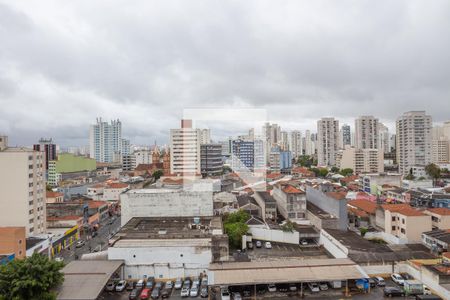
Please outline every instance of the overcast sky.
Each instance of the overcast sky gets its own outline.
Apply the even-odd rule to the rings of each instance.
[[[396,1],[247,1],[111,1],[44,1],[0,1],[0,133],[8,133],[12,144],[29,145],[42,136],[51,137],[62,146],[88,144],[88,126],[101,116],[105,119],[120,118],[123,123],[124,136],[139,144],[166,143],[169,128],[178,127],[185,108],[251,108],[266,109],[270,121],[278,122],[285,129],[315,130],[317,118],[334,115],[343,123],[354,124],[353,117],[372,113],[392,129],[396,118],[407,110],[426,110],[436,123],[450,119],[450,0]],[[209,122],[214,137],[242,134],[247,124],[238,122],[217,126]]]

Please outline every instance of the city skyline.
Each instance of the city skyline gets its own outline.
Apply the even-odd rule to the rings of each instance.
[[[32,145],[42,136],[50,136],[64,146],[87,144],[87,125],[100,116],[107,120],[120,118],[125,125],[123,134],[137,144],[153,143],[154,139],[168,143],[168,129],[175,128],[184,108],[263,108],[270,112],[269,120],[288,130],[314,130],[317,119],[330,116],[353,126],[353,119],[361,115],[374,115],[393,131],[396,118],[406,111],[426,110],[437,124],[446,121],[449,112],[444,105],[449,97],[450,62],[447,55],[448,39],[442,38],[450,35],[450,2],[400,1],[394,4],[386,1],[352,3],[350,14],[347,6],[319,1],[276,3],[219,3],[220,9],[213,9],[217,3],[194,3],[186,7],[180,2],[158,4],[138,3],[128,7],[126,16],[119,5],[100,3],[71,3],[64,6],[54,6],[45,1],[34,3],[15,1],[0,4],[2,46],[0,50],[0,105],[8,107],[0,119],[0,132],[9,136],[11,144]],[[209,128],[221,136],[246,130],[236,125],[232,128]],[[91,12],[107,10],[108,14],[100,16]]]

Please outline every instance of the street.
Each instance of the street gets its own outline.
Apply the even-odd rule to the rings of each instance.
[[[105,250],[108,246],[108,241],[112,233],[116,233],[120,228],[120,216],[115,216],[108,218],[101,223],[101,225],[97,231],[97,235],[93,238],[89,235],[84,234],[79,238],[85,241],[85,244],[81,248],[76,248],[74,243],[70,248],[65,249],[56,257],[62,257],[66,263],[75,260],[78,256],[78,260],[84,254],[92,252],[95,250],[101,251]],[[113,224],[108,224],[112,219],[114,219]]]

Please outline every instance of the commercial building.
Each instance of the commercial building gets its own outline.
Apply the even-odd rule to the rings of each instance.
[[[396,120],[396,142],[397,160],[399,167],[399,172],[405,175],[409,173],[411,168],[416,165],[426,165],[431,162],[432,136],[432,120],[431,116],[425,114],[425,111],[411,111],[405,113]]]
[[[323,118],[317,122],[317,144],[318,166],[335,166],[335,156],[338,150],[339,138],[339,121],[332,118]]]
[[[2,187],[0,190],[0,206],[4,208],[0,214],[0,226],[4,226],[25,227],[25,232],[27,237],[35,234],[41,234],[46,232],[46,224],[45,220],[46,212],[45,205],[46,201],[45,196],[46,187],[45,182],[45,158],[43,152],[40,152],[25,148],[16,148],[8,147],[7,141],[7,137],[2,136],[0,139],[0,180]]]
[[[428,248],[438,253],[447,252],[450,250],[450,232],[447,230],[436,229],[438,230],[427,231],[422,233],[422,243]]]
[[[306,192],[288,183],[279,183],[274,185],[273,190],[273,198],[276,200],[278,212],[286,219],[302,219],[306,218]]]
[[[217,176],[222,174],[223,170],[222,148],[222,144],[201,144],[201,172],[203,176]]]
[[[265,169],[265,149],[264,142],[258,139],[252,140],[248,140],[238,139],[232,141],[232,169],[236,171],[248,171],[252,172],[258,169]]]
[[[208,271],[209,263],[227,261],[229,256],[228,243],[228,238],[223,232],[221,217],[165,217],[136,217],[129,220],[116,235],[117,241],[108,248],[108,260],[115,260],[119,259],[125,261],[125,278],[132,279],[138,279],[152,277],[163,279],[193,276],[197,276]]]
[[[351,130],[350,125],[346,124],[342,125],[340,134],[341,136],[341,147],[344,148],[345,148],[346,145],[351,145]]]
[[[355,149],[379,149],[380,146],[379,141],[379,123],[378,119],[372,116],[361,116],[355,120]]]
[[[341,150],[336,153],[336,166],[341,169],[347,168],[351,168],[356,174],[369,173],[379,173],[384,172],[384,166],[383,153],[378,149],[357,149],[350,146],[346,146],[344,150]]]
[[[121,207],[121,218],[122,226],[126,224],[132,217],[166,217],[203,216],[213,216],[213,204],[212,191],[191,191],[186,189],[182,190],[162,189],[134,189],[120,195]]]
[[[53,142],[51,138],[47,139],[41,138],[38,144],[34,144],[33,146],[33,150],[38,151],[44,152],[45,162],[45,170],[48,170],[49,166],[49,162],[56,159],[56,154],[57,156],[56,150],[56,146]]]
[[[112,120],[109,124],[98,117],[96,124],[90,126],[90,133],[89,137],[90,141],[90,157],[94,159],[98,162],[107,163],[116,162],[120,162],[123,155],[129,154],[129,141],[122,139],[122,124],[120,120]]]
[[[26,254],[26,244],[25,231],[25,227],[0,227],[0,256],[5,255],[9,256],[12,255],[17,259],[25,258]]]
[[[200,129],[192,128],[192,120],[181,120],[181,129],[170,129],[170,155],[171,159],[170,164],[170,173],[177,175],[196,175],[201,173],[201,163],[200,152],[201,138]]]

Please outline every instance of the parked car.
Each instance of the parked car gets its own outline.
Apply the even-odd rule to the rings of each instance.
[[[174,284],[173,282],[169,280],[170,281],[166,281],[164,287],[166,289],[172,289],[174,285]]]
[[[268,284],[268,291],[271,292],[276,292],[277,288],[276,288],[275,284]]]
[[[403,286],[404,284],[404,279],[401,275],[397,273],[393,273],[391,276],[391,279],[396,283],[399,285]]]
[[[85,245],[85,241],[83,240],[78,240],[76,243],[76,248],[80,248],[84,246]]]
[[[155,284],[155,280],[154,277],[149,277],[147,280],[146,284],[146,288],[150,289],[151,290],[152,290]]]
[[[208,278],[207,276],[203,276],[201,282],[201,286],[207,286],[208,284]]]
[[[371,288],[372,288],[376,287],[377,283],[374,278],[368,278],[368,281]]]
[[[105,289],[105,290],[111,292],[115,290],[115,283],[112,281],[110,281],[106,284]]]
[[[129,281],[126,286],[126,289],[127,291],[131,291],[135,288],[136,282],[132,281]]]
[[[400,275],[402,276],[404,280],[414,280],[414,277],[407,273],[401,273]]]
[[[189,297],[190,292],[188,287],[183,287],[181,290],[181,297]]]
[[[261,248],[262,246],[262,242],[260,241],[256,241],[256,248]]]
[[[197,286],[200,285],[200,278],[196,276],[197,277],[193,277],[192,282],[192,284]]]
[[[247,244],[247,248],[251,250],[251,249],[255,248],[253,246],[253,243],[252,242],[248,242]]]
[[[289,286],[289,291],[294,292],[298,291],[297,290],[297,285],[293,283],[290,283]]]
[[[190,297],[197,297],[199,292],[198,287],[197,285],[193,285],[191,289],[190,290]]]
[[[288,292],[289,288],[289,285],[285,284],[281,284],[277,286],[278,290],[283,293],[284,293]]]
[[[134,289],[130,292],[129,297],[130,300],[134,300],[138,299],[139,293],[140,295],[140,290],[135,288],[136,289]]]
[[[145,280],[141,279],[136,283],[136,288],[141,289],[144,287],[144,281]]]
[[[183,286],[181,287],[185,287],[189,289],[190,289],[191,285],[191,283],[190,279],[185,279],[183,283]]]
[[[308,286],[311,291],[311,292],[315,293],[316,292],[320,292],[320,288],[318,284],[319,283],[311,282],[307,284],[309,285]]]
[[[154,299],[158,299],[160,296],[160,288],[157,288],[155,284],[155,287],[151,293],[151,298]]]
[[[121,292],[124,291],[127,285],[127,282],[124,280],[120,280],[117,284],[115,288],[115,289],[117,292]]]
[[[200,297],[203,298],[208,298],[208,287],[206,286],[202,286],[200,290]]]
[[[224,300],[231,300],[230,293],[228,290],[229,289],[222,289],[221,292],[221,299]]]
[[[64,258],[62,257],[55,257],[55,259],[54,260],[58,262],[60,262],[64,261]]]
[[[242,297],[240,293],[239,292],[235,292],[231,295],[233,296],[233,300],[242,300]]]
[[[432,293],[428,286],[424,284],[423,287],[423,294],[426,295],[432,295]]]
[[[323,290],[328,290],[328,284],[325,282],[320,282],[319,285],[320,290],[325,291]]]
[[[151,290],[147,288],[145,288],[141,291],[140,298],[140,299],[145,300],[149,298],[150,296]]]
[[[161,281],[157,282],[156,282],[154,286],[155,290],[157,288],[158,289],[162,289],[163,283],[164,282],[159,282]]]
[[[251,289],[247,287],[244,287],[243,290],[243,296],[246,297],[250,297],[251,295]]]
[[[402,289],[395,287],[385,287],[383,291],[384,295],[384,296],[391,297],[397,296],[402,297],[405,295],[404,291]]]
[[[177,278],[175,281],[175,285],[174,286],[176,290],[177,288],[177,290],[182,288],[183,282],[181,278]]]
[[[303,239],[300,241],[301,245],[308,245],[308,243],[306,239]]]
[[[166,298],[170,297],[172,291],[171,287],[170,289],[168,288],[164,288],[161,292],[161,296],[162,298]]]
[[[381,277],[377,276],[379,277],[374,277],[374,279],[376,282],[377,286],[384,287],[385,285],[385,280]]]
[[[272,247],[271,243],[267,241],[266,243],[265,241],[265,248],[267,249],[271,249]]]

